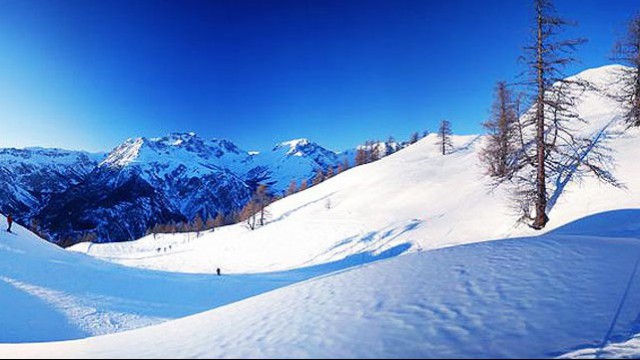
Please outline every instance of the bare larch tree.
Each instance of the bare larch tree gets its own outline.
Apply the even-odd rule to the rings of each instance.
[[[629,22],[627,32],[623,39],[619,40],[614,47],[614,59],[623,63],[627,67],[620,69],[619,77],[622,87],[621,92],[617,98],[622,104],[625,110],[625,120],[629,126],[640,127],[640,12]]]
[[[619,185],[607,169],[612,161],[607,148],[602,145],[601,133],[591,137],[581,137],[574,127],[583,121],[575,109],[582,93],[590,87],[588,83],[576,77],[568,78],[563,72],[566,66],[576,61],[572,54],[580,44],[584,43],[585,39],[558,39],[561,32],[570,23],[556,16],[555,8],[550,0],[534,0],[535,14],[535,23],[532,43],[525,47],[524,59],[529,77],[525,82],[530,92],[530,101],[534,106],[519,119],[518,125],[521,148],[516,167],[518,171],[512,180],[516,185],[514,195],[523,215],[523,220],[532,220],[530,226],[535,229],[543,229],[549,220],[547,212],[550,199],[554,202],[566,183],[592,172],[600,180],[615,185]],[[550,197],[547,184],[551,179],[555,187]]]
[[[506,180],[509,180],[516,169],[516,165],[517,153],[519,149],[518,134],[518,120],[517,107],[510,89],[504,81],[497,82],[495,93],[495,99],[491,111],[491,117],[487,122],[483,123],[483,127],[488,131],[488,139],[485,146],[480,153],[480,158],[487,170],[487,174],[493,178],[495,186]]]
[[[451,135],[452,135],[451,123],[447,120],[442,120],[438,132],[438,139],[437,146],[441,149],[442,155],[446,155],[452,147]]]

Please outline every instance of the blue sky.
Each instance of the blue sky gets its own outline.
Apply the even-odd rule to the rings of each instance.
[[[496,80],[513,80],[520,70],[517,59],[529,35],[532,2],[511,0],[385,1],[241,1],[192,1],[0,0],[0,147],[46,146],[95,151],[108,151],[128,137],[157,136],[176,131],[193,131],[206,138],[228,138],[247,150],[268,148],[276,142],[304,136],[335,150],[351,147],[365,140],[390,136],[405,138],[414,130],[435,129],[442,118],[450,119],[455,133],[477,133],[487,114]],[[582,63],[569,69],[569,73],[610,63],[608,59],[613,41],[623,33],[626,20],[640,8],[636,0],[557,0],[559,14],[580,24],[570,32],[590,39],[578,53]]]

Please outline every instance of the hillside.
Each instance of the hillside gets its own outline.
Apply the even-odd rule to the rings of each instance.
[[[17,235],[0,233],[0,295],[5,306],[0,310],[0,343],[0,357],[467,357],[539,357],[611,354],[633,353],[638,331],[640,240],[639,210],[640,174],[637,168],[639,128],[622,133],[616,105],[604,92],[589,90],[578,110],[587,122],[580,125],[582,134],[605,139],[617,158],[615,173],[626,189],[608,187],[590,178],[558,188],[558,200],[549,213],[551,221],[542,233],[518,224],[502,189],[490,191],[477,155],[485,140],[482,136],[455,136],[453,153],[442,157],[433,135],[376,162],[350,169],[318,185],[278,201],[268,207],[268,224],[253,231],[238,223],[208,232],[149,236],[130,242],[103,244],[78,244],[69,251],[56,248],[17,226]],[[600,89],[616,91],[608,67],[581,72]],[[297,141],[279,149],[294,156],[305,144]],[[223,276],[212,275],[220,267]],[[40,321],[34,327],[34,313]],[[54,343],[19,344],[45,341]]]
[[[628,333],[639,326],[637,315],[640,304],[640,278],[633,273],[640,257],[639,210],[620,210],[588,217],[543,236],[479,243],[411,254],[304,282],[193,316],[144,329],[82,340],[44,344],[0,345],[0,357],[55,357],[146,358],[168,357],[177,358],[279,358],[283,357],[358,358],[457,358],[469,356],[487,358],[524,358],[555,357],[577,349],[599,347],[617,339],[625,339]],[[601,233],[616,234],[602,238]]]
[[[363,253],[376,253],[400,246],[411,251],[430,249],[486,240],[538,234],[525,226],[518,226],[517,219],[503,190],[490,191],[477,155],[485,140],[480,136],[454,136],[454,153],[442,157],[438,150],[434,133],[417,143],[374,163],[354,168],[307,190],[276,202],[268,207],[269,219],[267,226],[251,231],[240,223],[201,234],[185,234],[148,236],[134,242],[110,244],[79,245],[71,249],[129,266],[181,272],[211,273],[218,267],[233,273],[276,271],[340,260]],[[627,189],[620,189],[605,185],[591,178],[569,184],[558,192],[558,200],[549,214],[551,220],[545,232],[586,215],[614,209],[639,207],[640,201],[632,195],[640,191],[640,176],[635,163],[639,133],[636,128],[621,135],[617,105],[606,95],[615,89],[612,73],[615,65],[582,72],[579,76],[592,82],[600,91],[590,90],[582,95],[583,100],[578,109],[581,115],[587,122],[579,125],[583,134],[592,135],[604,131],[603,141],[611,148],[616,159],[615,174]],[[170,246],[172,252],[159,254],[156,248]]]

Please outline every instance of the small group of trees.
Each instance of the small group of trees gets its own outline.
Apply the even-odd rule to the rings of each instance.
[[[160,234],[192,232],[198,233],[209,230],[213,230],[216,228],[233,222],[234,215],[229,215],[225,216],[224,214],[219,212],[215,217],[208,217],[205,221],[198,212],[191,221],[173,221],[166,223],[157,223],[152,227],[147,230],[147,234]]]
[[[616,186],[621,186],[609,170],[613,159],[603,141],[602,132],[587,138],[575,130],[574,124],[583,122],[576,110],[580,94],[593,86],[577,78],[567,79],[564,68],[575,61],[572,54],[585,39],[560,39],[562,29],[570,23],[558,17],[550,0],[534,0],[535,15],[532,42],[526,46],[523,59],[525,80],[513,85],[522,89],[516,95],[504,81],[497,84],[490,120],[483,124],[488,133],[487,143],[479,155],[494,186],[508,184],[514,206],[521,216],[521,220],[535,229],[543,229],[549,220],[547,212],[566,184],[590,174],[603,182]],[[629,37],[617,47],[617,52],[632,66],[625,69],[620,78],[624,85],[620,99],[626,109],[625,118],[629,125],[638,126],[640,86],[640,56],[638,50],[640,46],[640,19],[634,19],[630,28]],[[529,105],[531,109],[521,114],[520,109],[523,98]]]
[[[244,221],[246,225],[249,229],[254,230],[258,227],[266,224],[268,214],[266,208],[273,199],[267,190],[267,185],[263,184],[259,184],[251,198],[244,207],[240,213],[239,221]]]

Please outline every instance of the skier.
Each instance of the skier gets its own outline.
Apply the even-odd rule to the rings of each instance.
[[[7,221],[8,225],[7,232],[10,232],[11,234],[11,229],[13,221],[12,216],[10,213],[7,217]]]
[[[221,271],[220,268],[217,268],[216,272],[219,277],[221,275]]]

